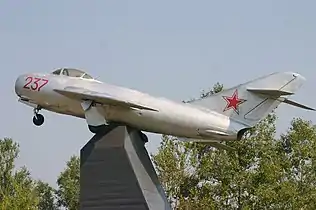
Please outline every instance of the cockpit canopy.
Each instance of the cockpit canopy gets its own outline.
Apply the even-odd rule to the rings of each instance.
[[[94,78],[90,76],[90,75],[85,72],[84,71],[72,68],[62,68],[58,69],[52,72],[52,74],[57,75],[63,75],[71,77],[75,77],[89,79],[94,79]]]

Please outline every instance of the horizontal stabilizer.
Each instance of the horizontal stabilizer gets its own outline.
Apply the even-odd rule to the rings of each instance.
[[[310,110],[316,111],[316,109],[309,107],[305,105],[299,103],[292,100],[287,99],[285,98],[283,102],[284,103],[286,103],[297,107],[305,109]]]
[[[141,105],[130,101],[126,101],[115,96],[112,96],[106,93],[102,93],[93,91],[88,89],[75,87],[68,87],[64,89],[54,89],[54,91],[70,98],[79,100],[81,101],[86,100],[90,100],[96,103],[120,106],[128,108],[133,108],[149,110],[154,111],[158,111],[158,110]]]
[[[199,139],[189,138],[179,137],[177,138],[181,141],[188,142],[197,142],[203,144],[209,145],[218,149],[229,150],[229,151],[233,151],[236,149],[234,148],[221,143],[220,142],[215,140]]]
[[[261,94],[270,96],[279,97],[283,95],[293,95],[294,93],[292,92],[284,91],[276,89],[265,89],[251,88],[247,88],[247,91],[252,92],[257,94]]]
[[[247,88],[248,91],[253,93],[260,94],[267,96],[269,98],[276,100],[280,100],[280,98],[283,103],[286,103],[293,106],[305,109],[310,110],[316,111],[316,109],[312,108],[294,101],[286,98],[284,97],[279,97],[282,96],[287,96],[295,94],[292,92],[285,91],[274,89],[261,89],[251,88]]]
[[[221,149],[231,151],[235,151],[235,148],[231,147],[221,143],[217,142],[209,142],[205,143],[205,144],[209,145],[218,149]]]

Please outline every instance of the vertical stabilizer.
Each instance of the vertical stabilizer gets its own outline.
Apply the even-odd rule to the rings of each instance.
[[[282,102],[290,95],[294,94],[302,85],[305,80],[306,79],[297,73],[289,72],[284,72],[280,73],[273,73],[250,81],[225,90],[202,99],[190,102],[190,104],[209,109],[227,116],[247,126],[251,127],[270,113]]]

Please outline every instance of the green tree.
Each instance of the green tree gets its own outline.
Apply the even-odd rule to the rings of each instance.
[[[20,151],[19,149],[19,145],[10,138],[0,139],[0,209],[32,209],[36,210],[45,209],[49,210],[56,209],[53,206],[54,201],[52,188],[47,184],[41,181],[34,181],[26,167],[22,167],[18,169],[15,168],[15,161],[18,157]]]
[[[75,210],[79,209],[79,204],[80,182],[80,158],[76,156],[72,156],[68,162],[67,163],[66,169],[61,173],[57,180],[58,188],[56,192],[59,207],[64,207],[68,209],[69,210]]]
[[[40,180],[36,182],[36,189],[35,187],[38,197],[39,197],[38,210],[54,210],[58,209],[56,203],[55,205],[54,190],[48,183],[45,183]]]
[[[296,118],[292,120],[291,125],[287,132],[281,135],[279,144],[280,151],[286,151],[278,153],[282,158],[282,168],[284,171],[283,181],[280,186],[281,190],[278,191],[279,198],[286,202],[288,207],[294,209],[316,209],[316,130],[315,125],[313,125],[311,121],[307,121],[300,118]]]
[[[9,138],[0,139],[0,205],[1,209],[36,209],[38,202],[38,198],[35,191],[35,184],[33,180],[30,175],[29,171],[25,167],[15,170],[15,165],[14,163],[19,153],[19,145]]]

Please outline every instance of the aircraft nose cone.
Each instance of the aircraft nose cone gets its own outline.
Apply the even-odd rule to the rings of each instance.
[[[21,75],[17,77],[15,84],[15,92],[19,97],[21,94],[21,92],[23,88],[25,81],[25,75]]]

